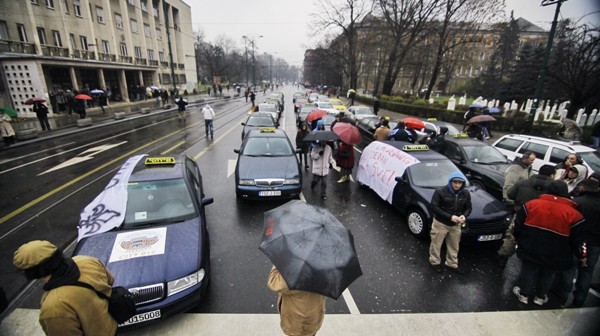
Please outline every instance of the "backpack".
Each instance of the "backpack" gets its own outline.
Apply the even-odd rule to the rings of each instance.
[[[83,282],[78,281],[70,285],[91,289],[96,292],[97,296],[108,301],[108,311],[118,324],[120,324],[128,320],[137,313],[135,305],[134,297],[124,286],[113,287],[110,298],[103,293],[98,291],[92,286]]]

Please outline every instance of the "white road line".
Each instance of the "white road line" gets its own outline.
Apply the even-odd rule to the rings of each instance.
[[[56,146],[55,146],[49,149],[45,149],[41,151],[35,152],[33,152],[29,154],[17,157],[15,157],[3,160],[0,160],[0,164],[2,164],[17,160],[23,159],[27,157],[37,155],[49,151],[47,150],[55,149],[63,147],[70,145],[75,144],[75,142],[69,142]]]
[[[361,314],[350,292],[348,288],[346,288],[342,294],[343,298],[347,305],[350,312],[350,314],[354,315],[357,314]]]

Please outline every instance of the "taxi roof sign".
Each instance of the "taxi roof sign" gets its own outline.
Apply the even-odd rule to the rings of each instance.
[[[456,134],[452,137],[457,138],[469,138],[469,135],[466,133],[459,133],[457,134]]]
[[[426,121],[432,122],[437,121],[437,118],[427,118]]]
[[[177,162],[176,161],[174,157],[149,157],[145,159],[145,165],[173,165]]]
[[[429,149],[428,145],[424,144],[417,144],[415,145],[404,145],[402,148],[403,151],[425,151],[429,150]]]
[[[276,128],[272,127],[263,127],[261,128],[260,129],[260,133],[274,133],[276,132]]]

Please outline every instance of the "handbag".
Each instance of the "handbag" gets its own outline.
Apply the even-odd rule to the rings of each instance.
[[[137,313],[135,305],[134,296],[124,287],[120,286],[116,287],[112,287],[112,291],[110,297],[101,292],[96,290],[93,286],[83,282],[78,281],[69,285],[72,285],[90,289],[96,292],[97,296],[108,301],[108,311],[118,324],[120,324],[128,320]]]

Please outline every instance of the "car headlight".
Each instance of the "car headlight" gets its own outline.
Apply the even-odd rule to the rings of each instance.
[[[294,184],[300,184],[300,179],[298,178],[294,178],[290,179],[285,179],[284,182],[285,185]]]
[[[239,181],[239,185],[255,185],[255,181],[252,179],[240,179]]]
[[[200,270],[189,275],[169,282],[167,284],[167,296],[170,296],[180,292],[193,286],[199,283],[204,279],[205,273],[204,269],[200,269]]]

